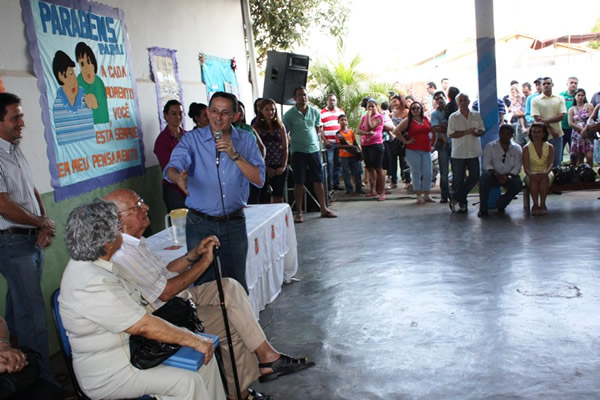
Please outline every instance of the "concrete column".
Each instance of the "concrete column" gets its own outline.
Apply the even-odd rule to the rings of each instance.
[[[496,64],[493,7],[493,0],[474,0],[475,4],[476,23],[478,74],[479,100],[479,111],[483,119],[485,127],[485,132],[481,139],[483,148],[488,143],[498,138],[498,130],[499,122],[498,118]]]

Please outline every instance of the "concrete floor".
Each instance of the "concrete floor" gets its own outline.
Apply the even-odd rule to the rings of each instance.
[[[278,400],[317,399],[600,399],[600,272],[599,253],[600,193],[588,191],[549,196],[549,216],[534,218],[523,213],[521,196],[508,207],[506,216],[498,216],[492,211],[486,220],[477,219],[477,207],[471,205],[468,215],[451,214],[447,204],[415,205],[414,200],[362,201],[337,201],[332,207],[340,217],[333,220],[318,218],[319,213],[306,214],[304,223],[297,225],[300,282],[285,286],[280,296],[260,316],[269,340],[279,349],[295,355],[306,354],[318,364],[314,368],[267,383],[252,385],[255,389],[271,394]]]

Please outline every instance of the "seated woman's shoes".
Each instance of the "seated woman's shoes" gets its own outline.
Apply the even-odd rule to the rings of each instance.
[[[280,357],[275,361],[267,363],[259,363],[259,368],[271,368],[272,372],[259,376],[259,382],[265,382],[277,379],[281,376],[294,373],[311,367],[315,365],[314,361],[310,363],[306,357],[302,358],[296,359],[284,354],[280,354]]]
[[[245,400],[274,400],[274,398],[273,397],[269,395],[264,393],[260,393],[254,390],[255,389],[248,388],[248,395]]]

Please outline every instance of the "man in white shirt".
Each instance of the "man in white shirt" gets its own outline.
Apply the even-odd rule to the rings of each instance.
[[[209,268],[210,264],[202,255],[208,247],[208,243],[216,241],[216,237],[212,236],[203,239],[198,246],[189,249],[187,254],[168,263],[150,251],[142,234],[149,225],[148,212],[149,208],[135,192],[127,189],[118,189],[105,196],[105,200],[111,201],[117,204],[123,231],[123,242],[120,249],[114,254],[112,260],[116,265],[120,276],[129,282],[135,284],[151,309],[159,308],[170,299],[176,296],[192,299],[197,307],[199,318],[204,322],[206,333],[219,335],[230,398],[235,394],[234,381],[217,289],[217,283],[213,281],[189,288],[191,284]],[[250,384],[258,378],[262,382],[276,379],[280,376],[300,371],[315,365],[304,358],[293,358],[279,352],[272,347],[255,318],[246,292],[238,282],[230,278],[223,278],[222,281],[232,334],[232,341],[243,398],[250,393],[255,398],[260,398],[258,393],[249,388]]]
[[[448,135],[452,140],[452,146],[451,159],[453,175],[453,187],[452,198],[449,203],[450,208],[453,212],[457,211],[455,206],[458,204],[459,208],[458,212],[463,213],[467,212],[467,195],[477,183],[479,179],[480,170],[479,159],[482,153],[481,143],[478,137],[482,136],[485,130],[482,118],[478,112],[468,110],[470,102],[468,95],[464,93],[459,93],[456,97],[459,110],[450,115],[448,122],[448,127],[447,131]],[[469,173],[465,180],[467,169]]]
[[[519,175],[522,164],[522,150],[520,146],[512,142],[515,128],[511,125],[501,125],[499,131],[499,139],[488,143],[485,148],[483,158],[483,170],[479,181],[480,203],[480,208],[478,214],[479,218],[488,216],[488,201],[490,189],[494,187],[504,186],[506,190],[504,194],[500,196],[497,202],[497,210],[498,214],[504,214],[506,208],[515,195],[519,193],[522,187],[522,182]]]

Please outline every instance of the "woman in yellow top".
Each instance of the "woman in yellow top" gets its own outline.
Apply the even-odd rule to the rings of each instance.
[[[539,123],[535,123],[531,125],[528,134],[530,141],[523,149],[523,165],[526,176],[525,182],[529,189],[533,202],[532,215],[547,215],[547,208],[545,202],[551,184],[554,177],[551,171],[553,163],[554,151],[552,144],[548,143],[549,131],[546,125]]]

